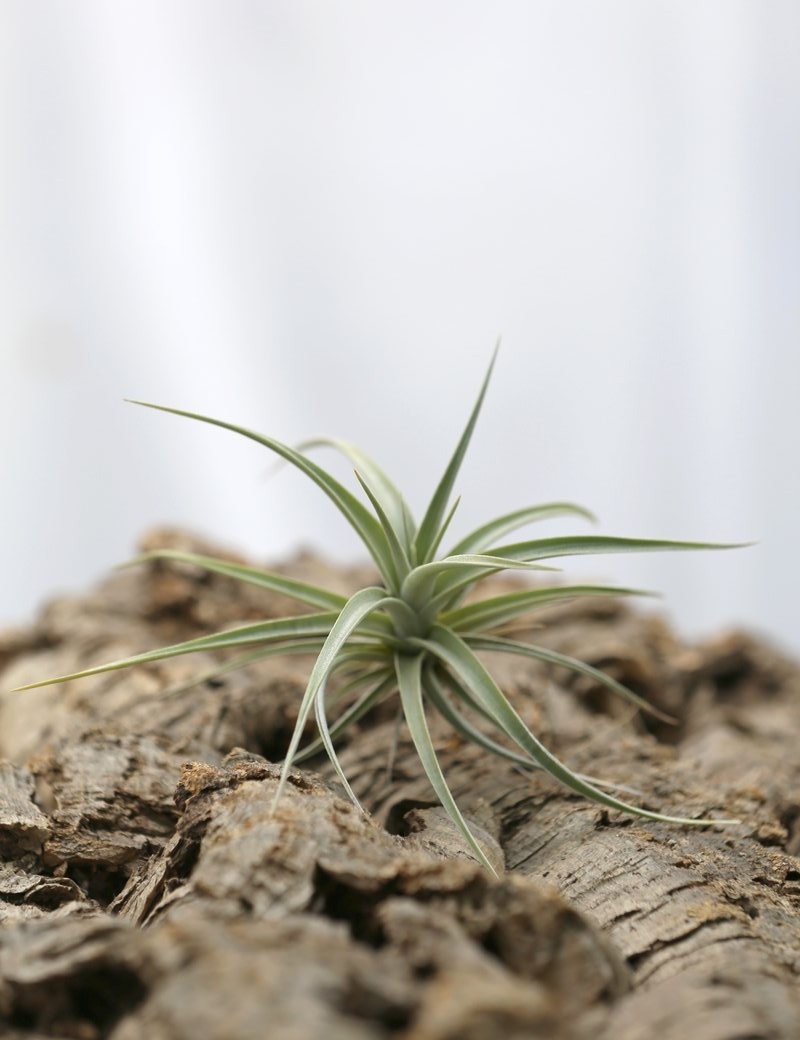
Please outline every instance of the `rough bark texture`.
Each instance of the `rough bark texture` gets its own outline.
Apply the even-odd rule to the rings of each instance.
[[[738,817],[738,827],[697,830],[629,820],[577,799],[541,774],[523,772],[433,728],[450,785],[503,876],[495,881],[478,867],[436,803],[394,713],[378,713],[361,726],[341,755],[352,784],[373,813],[367,820],[343,800],[321,761],[318,774],[297,771],[275,815],[269,805],[310,662],[277,660],[181,692],[180,684],[212,663],[194,656],[42,690],[3,695],[0,706],[0,913],[0,1035],[121,1040],[261,1040],[269,1038],[468,1040],[497,1037],[630,1040],[798,1040],[800,1024],[800,671],[765,644],[735,632],[698,647],[680,643],[661,619],[597,601],[555,608],[539,616],[536,640],[604,668],[678,718],[678,726],[646,723],[581,679],[523,660],[491,659],[491,667],[533,729],[575,768],[635,788],[644,804],[663,811]],[[120,573],[90,595],[53,602],[31,628],[0,635],[0,690],[239,622],[296,610],[280,598],[181,566],[161,564]],[[290,572],[347,592],[364,577],[300,558]],[[186,535],[161,531],[147,543],[198,548]]]

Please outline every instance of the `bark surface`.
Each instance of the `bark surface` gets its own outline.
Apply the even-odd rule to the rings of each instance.
[[[798,1040],[800,1032],[800,670],[766,644],[739,632],[693,647],[678,640],[664,621],[613,601],[561,605],[537,615],[536,641],[605,669],[678,719],[674,726],[637,717],[586,680],[529,660],[486,657],[491,669],[534,731],[574,768],[633,789],[640,804],[670,814],[739,818],[736,827],[692,829],[632,820],[580,800],[538,772],[524,772],[463,742],[430,720],[447,779],[502,877],[496,880],[479,868],[435,800],[393,708],[375,713],[342,746],[344,770],[372,815],[364,817],[344,799],[324,761],[294,775],[275,815],[269,803],[312,660],[280,658],[185,689],[182,685],[216,663],[201,654],[0,699],[0,1036],[121,1040],[322,1040],[480,1040],[497,1037],[563,1040]],[[249,620],[298,612],[289,600],[184,566],[154,564],[118,573],[90,594],[53,601],[30,627],[0,634],[0,690]],[[347,593],[366,576],[301,557],[285,571]],[[209,551],[185,534],[160,530],[145,543]]]

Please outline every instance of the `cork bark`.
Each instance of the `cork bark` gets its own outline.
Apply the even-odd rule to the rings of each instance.
[[[584,802],[541,773],[523,771],[464,743],[430,720],[447,779],[501,877],[482,871],[436,802],[392,706],[380,710],[342,743],[342,763],[369,816],[346,802],[323,760],[295,772],[276,813],[270,811],[278,770],[312,661],[278,659],[186,689],[185,683],[214,664],[201,654],[0,699],[0,1035],[18,1038],[242,1040],[328,1038],[427,1040],[541,1037],[556,1040],[797,1040],[800,1026],[800,670],[762,640],[732,632],[699,646],[682,643],[663,620],[615,602],[562,605],[537,615],[536,641],[604,668],[677,718],[677,725],[647,721],[582,679],[530,660],[486,657],[489,666],[534,731],[574,768],[631,789],[643,806],[680,815],[739,818],[737,827],[691,829],[631,819]],[[51,602],[31,626],[0,634],[0,690],[245,621],[297,611],[279,597],[183,566],[156,564],[117,573],[93,592]],[[348,592],[369,576],[304,556],[286,565],[286,572]],[[159,530],[145,543],[208,550],[184,533]]]

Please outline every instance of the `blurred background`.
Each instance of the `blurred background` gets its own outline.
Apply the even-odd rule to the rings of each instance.
[[[463,497],[454,533],[521,504],[569,497],[597,511],[602,533],[721,540],[758,539],[758,546],[737,552],[570,560],[568,574],[658,588],[681,631],[694,638],[742,624],[800,650],[794,591],[800,577],[796,552],[800,269],[800,6],[792,0],[675,2],[524,0],[381,3],[352,0],[135,0],[4,0],[0,13],[0,622],[20,622],[55,592],[82,589],[132,552],[138,536],[155,523],[182,524],[262,560],[277,560],[305,545],[342,561],[360,557],[354,537],[324,496],[288,467],[276,475],[264,450],[224,432],[122,403],[130,396],[207,412],[293,442],[321,432],[350,438],[378,458],[421,511],[466,419],[498,334],[504,336],[498,366],[458,489]]]

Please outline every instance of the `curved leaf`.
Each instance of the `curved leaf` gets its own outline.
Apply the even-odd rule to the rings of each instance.
[[[642,711],[671,725],[676,724],[677,720],[659,709],[602,671],[582,661],[540,646],[498,637],[464,636],[465,640],[472,649],[508,653],[529,657],[562,667],[590,678],[621,696]]]
[[[428,668],[423,675],[423,684],[428,697],[445,720],[467,740],[525,770],[543,770],[542,765],[529,756],[521,754],[494,741],[471,723],[468,719],[451,704],[433,672]],[[635,795],[641,793],[623,785],[603,780],[581,773],[575,773],[579,778],[595,786],[609,790],[616,790]],[[475,702],[461,686],[458,697],[475,709]]]
[[[490,752],[526,769],[541,768],[538,762],[493,740],[476,727],[451,704],[433,672],[429,669],[424,672],[422,681],[427,697],[442,717],[464,738]]]
[[[583,597],[650,596],[649,592],[621,587],[575,585],[528,589],[483,600],[458,608],[441,616],[441,623],[462,633],[501,625],[537,608],[554,602]]]
[[[268,658],[277,656],[310,655],[318,654],[324,644],[324,638],[316,637],[312,639],[282,642],[237,657],[164,690],[162,695],[169,696],[176,695],[206,682],[218,679],[225,675],[241,670]],[[373,662],[385,659],[385,651],[381,651],[376,645],[368,643],[355,643],[351,640],[346,651],[339,655],[339,663],[360,662],[362,667],[364,662]]]
[[[347,641],[363,620],[376,610],[384,607],[394,601],[383,588],[367,587],[354,594],[349,600],[333,624],[312,670],[306,690],[301,701],[297,720],[283,764],[273,804],[274,810],[283,793],[302,734],[320,687],[326,681],[336,665],[337,657]]]
[[[656,821],[695,826],[706,826],[739,822],[731,820],[697,820],[669,816],[649,811],[622,801],[583,780],[547,750],[531,732],[508,700],[467,644],[448,629],[436,624],[428,640],[412,640],[413,644],[437,657],[467,686],[488,711],[499,728],[524,751],[541,764],[544,769],[570,789],[604,806]]]
[[[322,468],[299,452],[277,440],[237,425],[189,411],[131,399],[131,403],[163,412],[188,418],[235,432],[266,447],[299,469],[323,490],[360,536],[384,578],[388,576],[386,571],[389,555],[384,534],[376,520],[356,497]]]
[[[158,549],[140,555],[120,565],[123,568],[155,560],[167,560],[197,566],[209,571],[282,594],[322,610],[333,611],[341,610],[346,602],[345,596],[259,568],[234,563],[217,558],[169,549]]]
[[[587,509],[577,504],[566,502],[554,502],[523,508],[503,515],[481,526],[466,536],[453,547],[448,555],[456,555],[466,553],[482,552],[492,545],[493,541],[533,522],[563,516],[576,516],[596,523],[596,517]]]
[[[457,496],[448,514],[444,519],[434,540],[429,550],[429,558],[433,560],[458,508],[461,501],[461,496]]]
[[[401,586],[401,596],[412,604],[428,607],[435,588],[438,599],[462,585],[468,584],[480,576],[509,569],[520,570],[553,571],[558,569],[531,562],[502,558],[494,555],[474,554],[465,554],[418,566],[410,573]],[[448,581],[448,589],[439,589],[435,583],[442,577],[446,577]]]
[[[423,706],[421,679],[421,655],[408,655],[396,654],[395,665],[402,706],[409,732],[424,769],[433,789],[450,818],[461,833],[480,862],[492,875],[497,876],[497,872],[489,861],[463,817],[448,786],[440,765],[431,739]]]
[[[530,561],[581,555],[596,555],[614,553],[733,549],[744,547],[753,543],[713,543],[631,538],[608,536],[566,536],[520,542],[491,549],[490,553],[495,556],[511,560]]]
[[[59,677],[39,681],[21,686],[19,690],[31,689],[64,682],[93,675],[200,651],[211,651],[280,640],[294,640],[305,637],[327,636],[338,615],[331,613],[323,613],[261,622],[194,639],[155,650],[149,651]]]
[[[396,677],[394,671],[384,677],[377,684],[367,691],[343,712],[330,727],[331,737],[337,737],[351,725],[358,721],[384,698],[396,683]],[[311,758],[320,753],[324,748],[321,738],[317,738],[297,752],[293,761],[298,764]]]
[[[366,815],[365,811],[352,789],[342,768],[336,752],[328,725],[325,707],[325,692],[326,684],[324,680],[320,685],[314,701],[315,717],[322,744],[347,795],[356,808]]]
[[[380,501],[357,469],[354,474],[361,485],[374,508],[379,521],[384,531],[392,563],[392,576],[393,580],[390,587],[393,593],[397,592],[402,581],[411,569],[410,559]]]
[[[376,498],[381,502],[390,524],[401,543],[410,551],[416,532],[416,524],[403,495],[381,467],[369,456],[356,446],[342,439],[327,436],[307,439],[295,447],[302,452],[318,447],[330,447],[346,457],[361,474]]]
[[[415,558],[423,564],[430,559],[432,547],[435,543],[445,515],[455,482],[477,421],[491,376],[499,348],[498,340],[477,399],[465,428],[447,467],[435,491],[415,538]]]

